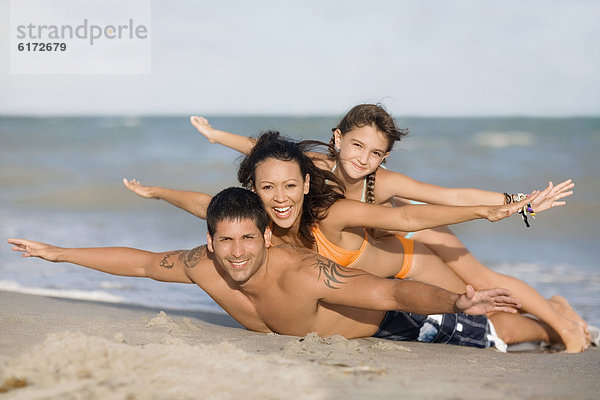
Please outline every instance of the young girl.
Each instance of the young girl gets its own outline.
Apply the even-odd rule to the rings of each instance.
[[[307,149],[279,138],[276,132],[261,136],[256,145],[240,167],[238,178],[244,185],[252,187],[260,196],[274,224],[272,228],[274,244],[286,243],[313,249],[341,264],[366,270],[381,276],[392,276],[397,274],[400,266],[404,264],[403,246],[397,238],[392,236],[379,241],[373,241],[366,233],[364,227],[388,230],[420,229],[440,224],[455,223],[477,218],[485,218],[494,221],[510,215],[523,206],[523,202],[511,205],[458,207],[440,206],[408,206],[395,209],[344,199],[340,191],[335,191],[337,178],[327,171],[319,170],[302,151]],[[136,182],[124,181],[132,190],[145,197],[161,198],[201,217],[205,217],[205,208],[211,196],[198,193],[174,191],[160,188],[142,187]],[[449,271],[446,275],[432,275],[425,281],[459,292],[464,291],[465,284]],[[537,213],[551,207],[554,201],[548,188],[537,197],[537,193],[531,196],[530,201],[538,199]],[[544,340],[552,339],[544,329],[540,330],[541,324],[529,324],[530,340],[539,339],[543,330]],[[417,268],[413,266],[406,276],[420,279]]]

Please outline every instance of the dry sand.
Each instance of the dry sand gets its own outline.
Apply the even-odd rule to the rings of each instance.
[[[600,349],[592,348],[581,354],[507,353],[445,345],[396,342],[374,339],[347,340],[341,337],[324,339],[311,334],[303,338],[248,332],[226,315],[198,312],[161,310],[157,309],[40,297],[0,291],[0,386],[9,390],[0,394],[0,399],[292,399],[365,399],[394,398],[429,399],[600,399]]]

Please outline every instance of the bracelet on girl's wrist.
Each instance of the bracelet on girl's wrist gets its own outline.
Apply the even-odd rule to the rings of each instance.
[[[529,228],[530,224],[528,218],[529,215],[535,219],[535,213],[529,202],[525,206],[517,211],[521,216],[527,228]],[[523,193],[510,194],[510,195],[506,192],[504,192],[504,204],[506,205],[519,202],[528,197],[529,196]]]
[[[510,195],[506,192],[503,193],[504,197],[504,204],[507,205],[512,203],[516,203],[526,198],[527,196],[526,194],[522,193],[510,194]]]
[[[518,193],[516,194],[512,194],[511,196],[513,203],[515,203],[521,201],[527,197],[527,195],[523,193]]]

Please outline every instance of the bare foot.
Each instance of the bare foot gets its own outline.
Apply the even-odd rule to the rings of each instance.
[[[567,352],[572,353],[581,352],[590,346],[591,338],[587,324],[575,311],[564,297],[557,295],[550,298],[550,303],[555,310],[561,314],[568,322],[567,327],[560,332],[558,332],[566,347]]]
[[[566,348],[566,353],[578,353],[583,351],[590,346],[590,337],[584,333],[580,325],[574,322],[568,321],[571,325],[563,329],[558,333]]]
[[[552,305],[558,312],[562,314],[566,317],[587,328],[587,324],[576,312],[570,305],[570,304],[564,297],[559,295],[556,295],[552,297],[551,296],[550,301]]]

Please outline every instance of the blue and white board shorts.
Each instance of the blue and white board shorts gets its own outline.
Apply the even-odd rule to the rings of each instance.
[[[432,343],[439,343],[482,348],[495,347],[498,351],[506,352],[507,345],[498,336],[492,324],[486,316],[476,315],[470,315],[462,313],[448,314],[423,315],[397,311],[388,311],[385,316],[378,330],[373,337],[399,341],[414,341]]]

